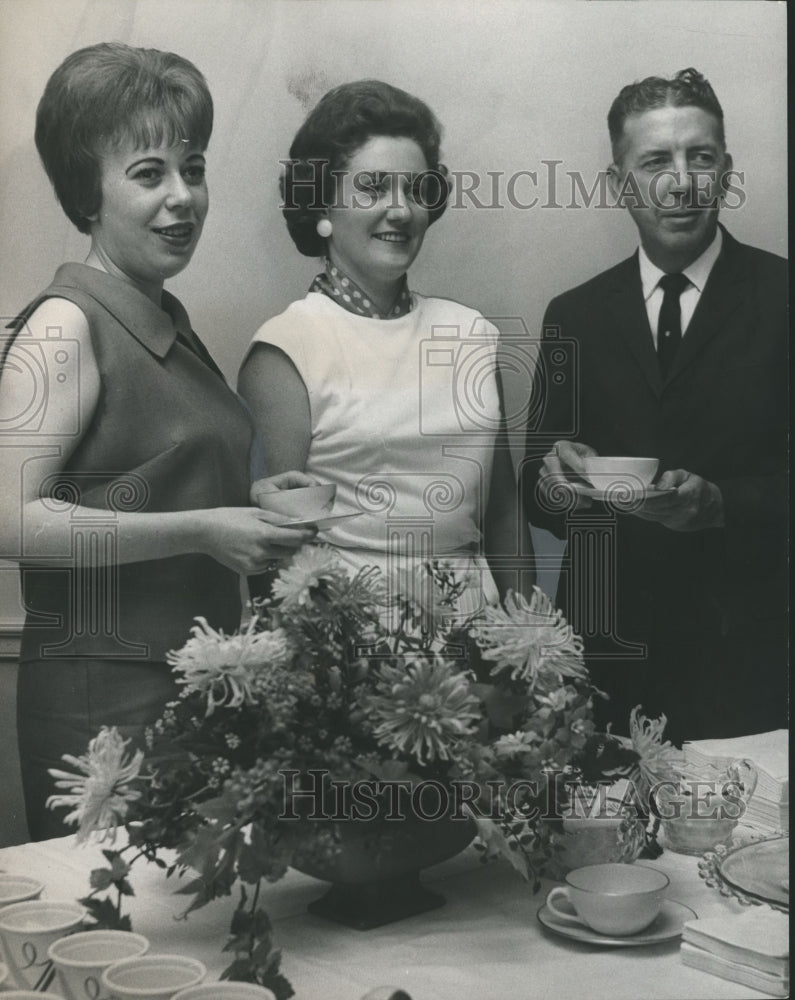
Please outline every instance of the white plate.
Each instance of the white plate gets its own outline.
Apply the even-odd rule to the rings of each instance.
[[[616,482],[613,486],[603,489],[572,482],[571,484],[577,493],[588,498],[599,500],[611,500],[623,503],[642,498],[651,499],[677,492],[677,487],[662,489],[652,485],[644,488],[633,489],[629,483]]]
[[[537,913],[539,922],[547,929],[562,936],[585,943],[603,946],[624,947],[651,945],[671,940],[680,936],[686,921],[697,918],[697,914],[688,906],[673,900],[666,900],[654,922],[642,931],[632,935],[615,937],[599,933],[585,926],[561,922],[545,903]],[[567,906],[565,900],[560,900],[560,906],[574,915],[574,909]]]
[[[288,527],[292,528],[305,527],[316,527],[320,530],[324,530],[346,520],[362,516],[363,512],[358,511],[341,515],[336,515],[325,517],[318,519],[301,519],[278,523],[278,527]]]

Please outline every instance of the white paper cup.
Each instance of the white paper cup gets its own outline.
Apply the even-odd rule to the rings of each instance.
[[[58,940],[49,947],[48,954],[57,971],[57,985],[64,995],[65,1000],[94,1000],[101,996],[100,979],[105,968],[123,959],[140,956],[148,952],[149,942],[142,935],[126,931],[104,929],[81,932]]]
[[[0,909],[18,902],[38,898],[43,890],[43,884],[37,880],[29,876],[0,873]]]
[[[2,994],[3,1000],[43,1000],[66,1000],[60,994],[56,994],[48,990],[45,994],[40,992],[27,990],[14,990],[10,991],[4,991]]]
[[[0,935],[7,964],[16,983],[20,988],[35,989],[49,982],[53,976],[52,964],[48,956],[48,949],[53,942],[80,929],[85,915],[84,909],[76,902],[69,900],[44,900],[34,899],[10,905],[0,911]]]
[[[176,994],[171,1000],[276,1000],[275,994],[269,989],[255,984],[231,981],[205,983],[183,990]]]
[[[164,954],[148,954],[115,962],[103,971],[101,978],[103,1000],[170,1000],[179,991],[201,983],[207,972],[206,967],[199,961],[182,955]]]

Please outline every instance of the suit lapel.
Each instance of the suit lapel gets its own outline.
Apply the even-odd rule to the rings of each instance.
[[[717,333],[723,329],[740,307],[744,297],[743,287],[747,277],[742,268],[737,266],[736,241],[723,229],[723,247],[708,279],[695,311],[671,366],[669,381],[674,378],[694,360]]]
[[[655,395],[660,396],[663,386],[653,342],[641,284],[637,251],[633,256],[617,267],[613,273],[613,280],[607,293],[606,302],[609,322],[629,350]]]

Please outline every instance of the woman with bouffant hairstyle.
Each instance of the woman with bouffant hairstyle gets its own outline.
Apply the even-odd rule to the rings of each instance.
[[[448,564],[464,586],[458,609],[465,616],[518,584],[519,559],[530,554],[529,537],[518,516],[515,481],[505,434],[497,359],[497,330],[479,313],[456,302],[410,292],[406,275],[422,246],[429,226],[444,214],[449,192],[446,169],[440,162],[441,126],[430,108],[418,98],[377,79],[341,84],[323,96],[296,133],[282,177],[283,212],[291,236],[301,254],[326,258],[306,297],[260,327],[244,362],[238,384],[265,436],[266,462],[271,471],[300,467],[317,480],[337,484],[337,517],[322,523],[320,536],[353,571],[377,565],[411,600],[427,595],[426,562],[437,559]],[[528,587],[532,573],[524,572],[521,583]]]
[[[117,725],[124,736],[139,740],[175,692],[165,653],[184,644],[196,615],[227,631],[238,627],[241,614],[238,574],[256,572],[312,535],[272,525],[265,513],[249,505],[251,421],[192,328],[185,309],[162,285],[185,268],[197,247],[208,208],[204,155],[212,130],[213,104],[203,76],[189,61],[171,53],[105,42],[72,53],[51,76],[38,109],[35,137],[40,156],[68,218],[91,239],[85,263],[63,263],[51,283],[17,318],[3,360],[0,393],[4,430],[18,431],[17,447],[0,449],[0,479],[5,512],[0,537],[3,552],[18,552],[27,618],[23,632],[18,687],[18,731],[24,793],[30,833],[35,840],[63,834],[66,828],[44,805],[54,786],[47,769],[61,766],[61,754],[81,755],[101,725]],[[272,490],[309,480],[289,474],[268,482]],[[31,406],[30,378],[38,379]]]

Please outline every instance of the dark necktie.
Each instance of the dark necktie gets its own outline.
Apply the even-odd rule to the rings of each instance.
[[[680,295],[690,284],[689,278],[680,273],[664,274],[658,284],[663,290],[664,296],[659,316],[657,343],[658,361],[663,378],[667,378],[682,338],[680,300]]]

